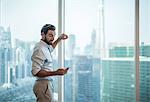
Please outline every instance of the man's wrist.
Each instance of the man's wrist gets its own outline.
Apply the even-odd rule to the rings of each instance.
[[[49,71],[49,76],[53,76],[58,74],[57,73],[56,71]]]
[[[57,75],[57,71],[53,71],[53,75]]]
[[[62,40],[61,35],[60,37],[59,35],[58,40]]]

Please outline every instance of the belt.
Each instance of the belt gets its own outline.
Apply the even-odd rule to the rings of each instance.
[[[53,79],[38,79],[35,81],[53,81]]]

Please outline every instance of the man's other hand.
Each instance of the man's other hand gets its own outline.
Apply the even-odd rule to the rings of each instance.
[[[58,75],[62,75],[66,74],[68,70],[64,68],[60,68],[56,70],[56,74]]]

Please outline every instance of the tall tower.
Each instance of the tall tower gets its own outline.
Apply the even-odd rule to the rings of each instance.
[[[97,55],[96,56],[101,59],[105,57],[106,57],[106,53],[105,49],[106,51],[105,43],[105,39],[104,24],[104,0],[99,0],[98,9],[98,21],[97,28],[96,43],[96,50],[95,48]],[[101,95],[102,95],[104,86],[104,81],[102,64],[100,64],[100,88],[101,86],[100,95]],[[100,99],[102,102],[103,102],[103,97],[101,96]]]
[[[99,0],[98,11],[98,19],[97,30],[96,45],[96,53],[99,54],[95,56],[104,57],[106,55],[105,52],[105,47],[106,49],[105,44],[105,39],[104,24],[104,0]]]

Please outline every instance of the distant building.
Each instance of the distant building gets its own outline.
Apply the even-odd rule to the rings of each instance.
[[[73,101],[71,102],[93,102],[92,99],[92,59],[87,57],[88,56],[75,56],[73,62],[74,60],[73,65],[73,69],[74,67],[73,72]]]
[[[94,28],[91,34],[91,40],[89,44],[85,46],[84,50],[84,54],[87,56],[91,56],[96,57],[95,55],[96,45],[96,39],[95,41],[96,35],[96,30]]]
[[[101,102],[100,99],[101,95],[100,91],[101,85],[101,78],[100,80],[101,76],[100,78],[101,69],[100,64],[101,62],[99,58],[93,58],[92,61],[92,99],[93,101],[91,102]]]
[[[75,50],[76,45],[75,47],[76,40],[75,35],[71,34],[69,36],[69,40],[68,38],[65,48],[66,46],[65,54],[66,52],[66,59],[67,59],[71,60],[73,57],[75,53],[74,54]]]
[[[14,56],[15,73],[15,78],[18,79],[24,78],[28,76],[32,76],[31,73],[31,67],[32,69],[31,62],[31,57],[33,50],[34,44],[36,43],[32,42],[26,42],[16,39],[15,41]]]
[[[120,46],[122,45],[118,46],[110,47],[109,52],[109,57],[133,57],[134,55],[134,47],[132,46]]]
[[[135,100],[136,93],[135,95],[136,84],[135,82],[136,76],[135,70],[134,47],[132,46],[124,46],[126,45],[120,46],[117,45],[112,47],[109,50],[109,58],[103,58],[102,61],[102,78],[103,76],[102,85],[102,102],[135,102],[136,98]],[[149,54],[150,45],[146,45],[142,44],[140,47],[140,82],[140,102],[150,102],[150,65],[150,52]]]
[[[12,56],[11,52],[12,48],[11,47],[11,34],[9,26],[6,31],[3,27],[0,27],[0,63],[1,61],[0,66],[0,84],[9,83],[10,83],[10,74],[11,70],[10,68],[12,59],[11,54]]]
[[[134,50],[136,49],[132,46],[122,45],[113,45],[115,46],[110,46],[109,51],[109,57],[134,57],[135,55],[134,51],[135,52]],[[142,43],[140,47],[140,56],[150,57],[150,45],[144,45],[144,43]]]
[[[140,102],[150,102],[150,56],[149,58],[145,57],[141,58],[140,59],[140,82],[139,80],[140,84]]]
[[[110,58],[106,59],[103,59],[102,61],[102,65],[103,81],[102,97],[103,101],[101,102],[135,102],[135,72],[134,59],[132,58]],[[142,58],[140,61],[140,102],[149,102],[150,100],[150,66],[149,68],[150,62],[150,58]]]
[[[130,58],[107,58],[102,60],[102,76],[103,78],[102,83],[103,83],[101,87],[102,87],[102,98],[101,102],[135,102],[135,70],[134,63],[134,59]]]
[[[140,56],[150,57],[150,45],[146,45],[142,42],[140,49],[141,51]]]

